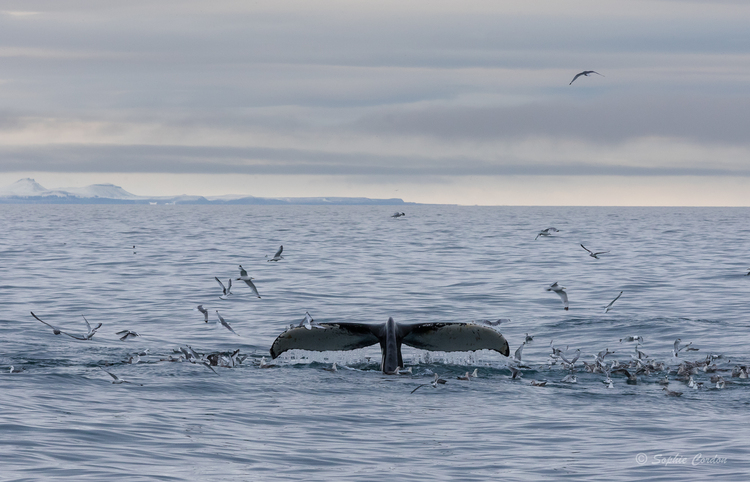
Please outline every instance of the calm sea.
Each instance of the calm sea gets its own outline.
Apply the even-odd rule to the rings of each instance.
[[[665,373],[640,374],[637,385],[627,384],[623,374],[613,374],[614,389],[603,385],[604,375],[577,370],[577,384],[560,382],[569,372],[559,365],[548,366],[550,342],[590,363],[600,350],[616,351],[606,358],[628,363],[636,345],[618,340],[639,334],[645,341],[639,350],[675,369],[681,360],[699,360],[715,353],[719,369],[750,363],[750,213],[743,208],[579,208],[406,206],[404,218],[391,218],[393,207],[239,206],[0,206],[0,481],[73,480],[302,480],[306,481],[457,480],[749,480],[750,383],[722,372],[731,383],[717,390],[703,371],[693,376],[705,388],[693,391],[671,373],[669,389],[684,392],[681,397],[667,397],[658,381]],[[379,371],[379,348],[329,353],[289,352],[268,369],[258,367],[275,337],[291,323],[299,323],[307,310],[318,322],[383,322],[391,315],[398,323],[509,318],[499,328],[515,351],[528,332],[535,339],[524,348],[523,379],[511,380],[506,358],[494,353],[430,353],[404,348],[412,376],[386,376]],[[161,361],[186,345],[203,354],[238,350],[249,357],[239,366],[212,371],[202,365]],[[225,301],[214,276],[225,282],[238,276],[240,263],[253,277],[262,299],[254,298],[245,284],[237,281]],[[72,334],[85,333],[84,320],[103,324],[91,341],[59,335],[31,317],[30,312]],[[544,289],[556,281],[567,288],[571,310],[564,312],[559,296]],[[444,386],[413,389],[436,373],[449,380]],[[676,338],[700,350],[672,356]],[[240,336],[213,324],[217,309]],[[554,237],[534,239],[539,230],[552,226],[562,230]],[[142,336],[121,342],[115,332],[131,329]],[[479,376],[467,382],[455,378],[477,367]],[[133,384],[115,384],[101,366]],[[596,261],[579,244],[596,251],[610,251]],[[207,307],[212,323],[205,324],[197,304]],[[283,244],[283,261],[266,261]],[[624,292],[608,314],[603,309],[620,291]],[[531,379],[549,381],[545,387],[530,386]],[[136,365],[125,360],[147,350]]]

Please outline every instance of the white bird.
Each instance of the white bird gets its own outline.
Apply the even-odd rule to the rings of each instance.
[[[223,294],[218,298],[225,300],[231,295],[232,279],[230,278],[228,282],[228,287],[224,287],[226,286],[220,281],[218,277],[215,277],[215,279],[222,289]]]
[[[467,373],[466,371],[465,375],[461,376],[458,376],[457,379],[460,380],[468,381],[472,378],[471,377],[468,371]]]
[[[522,352],[524,347],[526,343],[524,341],[517,349],[514,354],[514,362],[521,363],[522,361]]]
[[[243,269],[241,265],[239,265],[240,273],[240,277],[236,280],[241,280],[245,282],[250,288],[253,292],[258,298],[262,298],[259,294],[257,289],[251,280],[255,278],[253,278],[248,276],[247,272]]]
[[[119,336],[121,341],[127,341],[125,340],[132,338],[138,337],[142,336],[138,333],[130,330],[123,330],[115,334]]]
[[[202,306],[204,305],[198,305],[196,308],[197,311],[201,312],[204,316],[204,322],[208,323],[209,316],[208,311]]]
[[[596,74],[602,76],[604,75],[598,73],[598,72],[591,70],[589,71],[584,71],[577,74],[575,76],[571,82],[568,84],[571,85],[577,79],[581,76],[585,76],[587,77],[591,74]]]
[[[561,380],[561,382],[566,383],[577,383],[577,377],[574,375],[570,374],[565,377],[565,378]]]
[[[300,327],[304,327],[309,330],[313,329],[312,328],[312,324],[314,321],[309,312],[306,312],[305,318],[302,321],[298,326]]]
[[[568,297],[564,287],[561,286],[556,282],[546,288],[546,291],[552,291],[559,295],[562,300],[564,306],[564,310],[569,310],[569,306]]]
[[[103,323],[98,323],[97,325],[92,328],[88,321],[87,320],[83,314],[82,316],[86,324],[88,329],[87,334],[83,336],[86,340],[90,340],[94,335],[99,328],[101,328],[102,324]]]
[[[52,329],[54,334],[57,335],[64,334],[72,338],[79,339],[79,340],[84,338],[81,338],[63,331],[59,328],[48,323],[42,320],[38,317],[32,312],[30,312],[34,318],[46,325]]]
[[[337,366],[335,362],[333,362],[331,367],[329,368],[323,368],[324,370],[332,372],[336,372],[337,370]]]
[[[280,260],[280,259],[284,259],[282,255],[281,256],[283,249],[283,244],[277,251],[271,259],[267,260],[269,262],[274,261],[276,262]]]
[[[689,352],[690,351],[697,351],[694,349],[691,350],[689,347],[693,344],[691,342],[684,346],[680,347],[681,338],[674,341],[673,349],[673,353],[675,357],[678,357],[679,352],[687,348]]]
[[[622,290],[617,296],[617,297],[610,302],[605,308],[604,313],[607,313],[612,307],[615,302],[622,296],[623,292]],[[628,341],[632,341],[634,340],[630,340]]]
[[[644,340],[642,336],[638,335],[634,336],[628,336],[621,339],[620,338],[620,343],[625,342],[630,342],[637,341],[644,342]]]
[[[22,368],[15,368],[15,367],[11,365],[9,371],[9,373],[13,374],[14,373],[20,373],[26,370]]]
[[[125,383],[143,386],[142,384],[136,384],[118,377],[118,376],[100,367],[99,367],[101,370],[110,375],[113,379],[112,383],[115,384],[120,384]]]
[[[239,336],[232,328],[224,319],[219,313],[216,309],[216,313],[221,324],[223,326],[231,332],[236,335]]]
[[[599,260],[598,255],[602,254],[609,253],[609,251],[599,252],[594,252],[585,247],[583,244],[580,244],[581,247],[588,252],[590,257],[592,257]]]
[[[476,367],[475,370],[471,373],[471,377],[473,378],[477,378],[478,376],[478,370]]]
[[[552,236],[552,233],[560,232],[561,231],[553,227],[550,227],[540,231],[535,238],[535,241],[539,236],[543,236],[547,237],[548,236]]]
[[[566,364],[571,366],[575,364],[578,359],[579,359],[581,350],[577,348],[575,355],[575,357],[570,361],[567,360],[564,356],[562,352],[559,353],[559,355],[565,363]]]

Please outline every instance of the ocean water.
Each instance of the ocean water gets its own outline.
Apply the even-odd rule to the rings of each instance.
[[[247,206],[66,206],[0,205],[0,454],[0,481],[73,480],[303,480],[307,481],[472,480],[749,480],[750,382],[733,377],[723,390],[714,388],[708,372],[695,375],[705,388],[693,391],[673,373],[679,363],[721,353],[719,368],[750,364],[750,222],[750,208],[576,208],[404,206],[405,218],[390,218],[392,207]],[[404,347],[405,361],[413,376],[388,376],[379,372],[379,347],[349,352],[288,352],[272,362],[267,350],[289,323],[299,323],[308,310],[318,322],[352,321],[382,323],[390,316],[401,323],[509,318],[498,327],[515,351],[527,333],[535,337],[524,349],[523,378],[512,381],[506,358],[496,353],[430,353]],[[606,358],[628,363],[636,345],[618,341],[629,334],[645,337],[641,350],[672,368],[670,388],[684,393],[681,397],[667,397],[658,382],[665,372],[640,375],[637,385],[627,384],[623,374],[613,374],[614,388],[605,387],[602,374],[586,373],[580,362],[607,348],[616,352]],[[248,358],[237,367],[211,370],[201,365],[161,361],[186,345],[203,354],[238,350]],[[570,356],[580,348],[576,385],[560,382],[570,371],[548,363],[551,339]],[[245,284],[237,281],[224,301],[214,275],[224,282],[238,275],[239,263],[253,276],[262,299],[254,298]],[[89,342],[55,335],[29,312],[70,333],[85,333],[84,318],[103,325]],[[240,336],[204,320],[196,305],[203,304],[215,321],[217,309]],[[571,310],[565,312],[558,296],[544,289],[556,280],[568,290]],[[672,356],[672,344],[678,338],[700,350]],[[449,381],[443,386],[414,389],[436,373]],[[553,225],[562,231],[553,237],[534,239],[539,230]],[[142,336],[121,342],[115,332],[129,328]],[[598,260],[589,257],[579,245],[608,252]],[[133,383],[116,385],[100,366]],[[285,258],[277,263],[266,261],[283,244]],[[455,378],[476,368],[480,377],[465,382]],[[133,354],[149,349],[137,365],[124,362]],[[620,291],[625,291],[608,314],[603,309]],[[531,379],[549,381],[545,387],[530,386]],[[261,358],[275,366],[260,369]]]

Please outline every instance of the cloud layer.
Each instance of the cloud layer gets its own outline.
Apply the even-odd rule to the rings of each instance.
[[[237,174],[276,176],[325,176],[336,195],[336,176],[368,176],[422,184],[427,177],[510,176],[612,176],[648,178],[750,176],[750,147],[746,114],[750,109],[750,7],[746,2],[654,1],[573,2],[542,1],[509,6],[502,2],[382,2],[376,6],[333,1],[307,2],[129,2],[125,3],[29,1],[4,3],[0,23],[0,172]],[[581,78],[568,86],[575,72],[593,68],[606,77]]]

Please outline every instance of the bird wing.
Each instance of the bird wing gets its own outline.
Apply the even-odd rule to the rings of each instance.
[[[100,367],[99,367],[100,369],[111,376],[115,381],[119,380],[119,377],[118,377],[114,374]]]
[[[220,285],[222,289],[224,294],[226,294],[227,290],[225,286],[220,280],[218,277],[215,277],[215,279],[219,285]]]
[[[587,248],[582,244],[580,244],[581,247],[591,254],[595,254],[592,251]]]
[[[606,252],[597,252],[593,253],[595,256],[601,254],[609,253],[609,251],[604,251]]]
[[[516,360],[521,361],[522,357],[522,353],[525,343],[522,343],[517,349],[515,352],[514,357]]]
[[[437,351],[474,351],[484,349],[494,350],[505,356],[509,356],[510,352],[508,343],[501,333],[492,328],[472,323],[424,323],[412,325],[399,325],[400,330],[405,333],[402,339],[403,344],[416,348]]]
[[[557,291],[555,291],[561,298],[565,309],[569,308],[569,304],[567,292],[560,290]]]
[[[232,328],[229,324],[220,317],[221,321],[221,324],[231,332],[236,335],[239,336]]]
[[[261,298],[257,289],[250,279],[246,279],[245,282],[250,288],[253,292],[258,298]]]
[[[88,333],[90,334],[92,331],[91,326],[83,314],[82,316],[87,326]]]
[[[572,80],[569,84],[570,85],[578,78],[583,75],[585,75],[584,72],[582,72],[577,74],[576,74]]]
[[[593,73],[601,76],[605,76],[604,75],[599,73],[595,71],[589,71],[589,73]]]
[[[241,265],[239,266],[240,272],[240,276],[243,277],[247,277],[247,272],[243,267],[242,269]]]
[[[232,284],[232,280],[233,279],[229,278],[228,283],[227,293],[229,293],[231,290]]]
[[[275,253],[274,258],[276,258],[280,257],[283,251],[283,246],[280,246],[279,250]]]
[[[270,353],[274,359],[287,350],[298,349],[314,351],[329,351],[352,350],[362,348],[373,345],[379,342],[379,338],[373,333],[373,329],[382,326],[363,323],[321,323],[316,326],[322,329],[309,330],[303,327],[296,327],[288,330],[278,336],[271,346]]]

